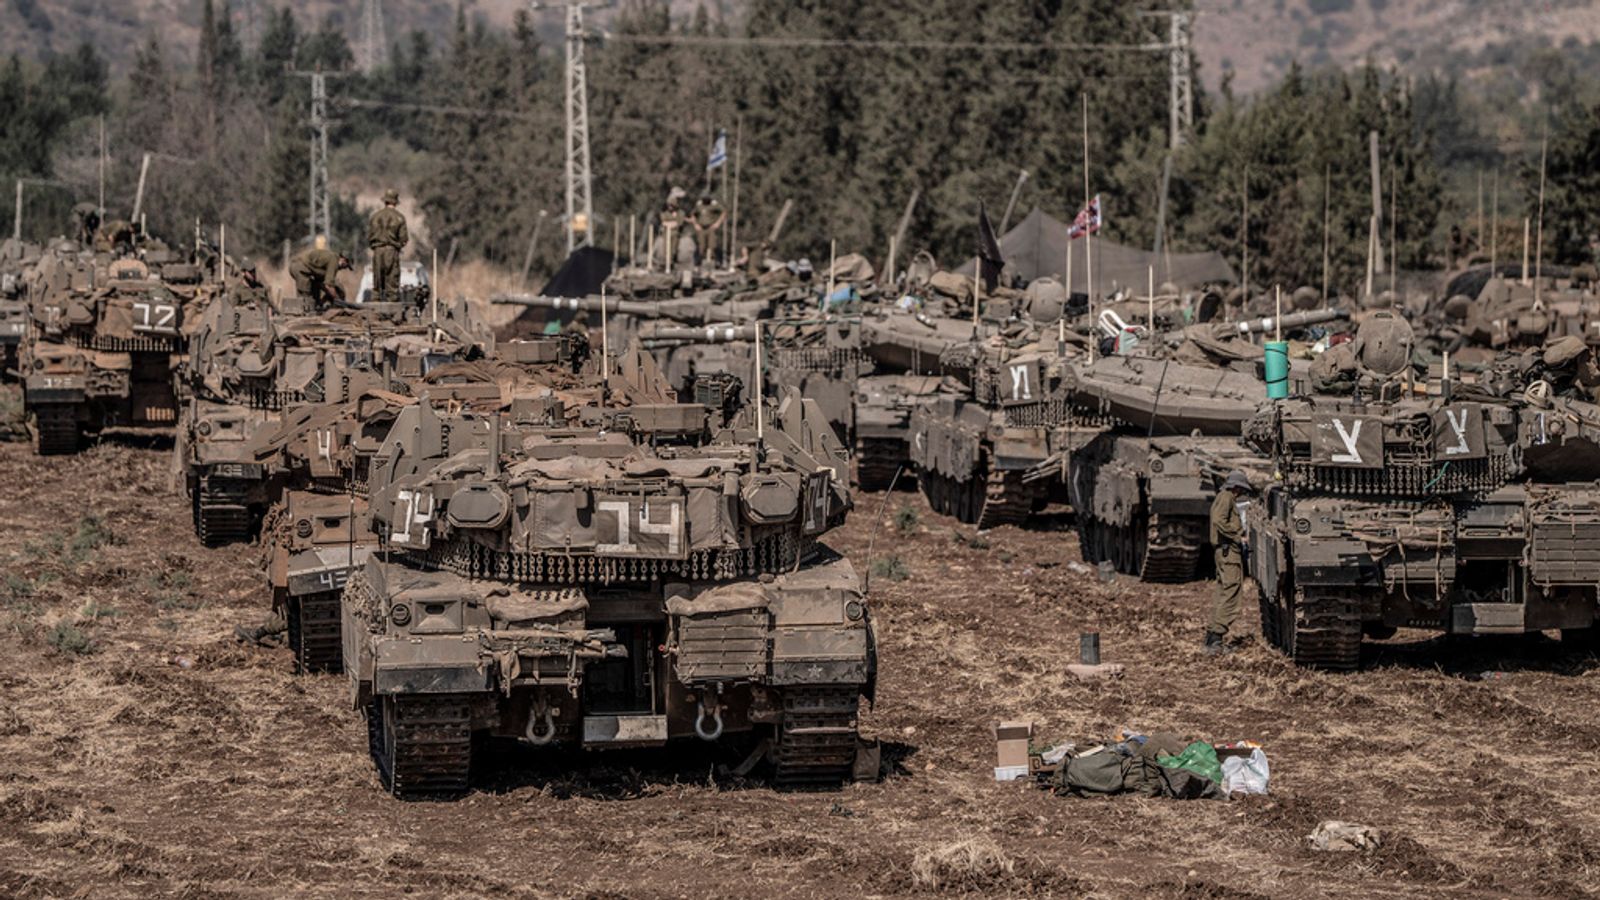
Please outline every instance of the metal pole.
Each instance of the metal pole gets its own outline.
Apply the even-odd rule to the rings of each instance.
[[[1024,169],[1019,171],[1019,175],[1012,190],[1000,227],[1000,236],[1003,236],[1006,232],[1023,184],[1029,177],[1028,171]]]
[[[631,268],[635,265],[636,255],[636,234],[637,214],[630,214],[630,218],[628,256],[628,263]]]
[[[1172,154],[1168,153],[1164,159],[1158,197],[1158,204],[1156,228],[1153,251],[1159,257],[1163,252],[1169,191],[1172,163]],[[1171,274],[1169,269],[1167,273],[1169,279]]]
[[[1083,91],[1081,95],[1082,109],[1082,125],[1084,168],[1084,208],[1088,211],[1091,203],[1090,186],[1090,163],[1088,133],[1087,93]],[[1089,222],[1085,227],[1086,255],[1086,291],[1089,297],[1089,307],[1091,323],[1091,336],[1093,332],[1094,290],[1092,246],[1092,229]]]
[[[741,185],[742,151],[742,117],[736,117],[735,151],[734,170],[734,184],[729,223],[729,237],[730,253],[736,257],[739,252],[738,235],[740,189]]]
[[[1498,210],[1498,190],[1500,174],[1498,165],[1493,180],[1492,199],[1492,213],[1490,235],[1490,249],[1491,277],[1495,277],[1495,270],[1497,266]]]
[[[105,119],[103,113],[99,118],[99,169],[98,212],[103,222],[105,214],[106,157],[106,142]]]
[[[147,152],[143,156],[136,191],[136,195],[131,220],[135,223],[142,223],[142,204],[151,157],[151,153]]]
[[[1540,181],[1537,212],[1538,220],[1538,228],[1535,254],[1535,269],[1534,292],[1536,305],[1540,302],[1542,269],[1542,232],[1546,171],[1547,148],[1548,140],[1547,136],[1541,141],[1541,154]]]
[[[534,258],[537,244],[542,226],[547,216],[547,211],[541,209],[536,220],[536,225],[529,243],[521,273],[521,285],[525,290]]]
[[[1331,198],[1331,164],[1325,164],[1323,229],[1324,233],[1322,261],[1322,304],[1326,306],[1329,294],[1330,228]]]
[[[16,182],[16,192],[13,235],[14,240],[20,242],[22,235],[23,197],[23,180],[19,178]]]
[[[1380,235],[1382,216],[1381,191],[1381,179],[1379,157],[1379,139],[1377,130],[1371,130],[1369,134],[1369,148],[1373,207],[1372,220],[1372,235],[1374,268],[1375,274],[1384,274],[1384,266]]]

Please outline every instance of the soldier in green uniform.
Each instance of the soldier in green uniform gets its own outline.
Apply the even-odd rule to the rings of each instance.
[[[93,203],[86,201],[74,205],[72,212],[76,225],[77,239],[80,245],[87,247],[92,245],[101,221],[98,207]]]
[[[1205,638],[1204,651],[1208,656],[1229,652],[1223,640],[1240,614],[1240,597],[1243,580],[1242,548],[1244,536],[1244,526],[1237,507],[1240,498],[1251,490],[1248,478],[1243,472],[1235,470],[1229,474],[1213,502],[1210,512],[1210,538],[1213,545],[1217,584],[1216,596]]]
[[[407,220],[397,209],[399,194],[392,189],[385,192],[383,198],[384,206],[371,215],[368,226],[368,242],[371,254],[373,292],[378,302],[395,302],[399,301],[400,275],[400,254],[408,242]]]
[[[709,192],[703,192],[692,214],[696,243],[699,251],[696,257],[696,263],[713,260],[717,249],[716,236],[726,217],[726,213],[719,201]]]
[[[298,295],[311,300],[314,306],[320,307],[324,302],[335,303],[342,301],[343,295],[337,281],[338,271],[352,268],[349,257],[326,248],[312,247],[294,258],[291,264],[291,273]]]
[[[659,237],[661,257],[663,262],[663,268],[669,268],[675,257],[680,256],[678,249],[689,220],[681,206],[681,201],[685,194],[683,188],[673,187],[669,192],[665,205],[658,216],[661,230]]]

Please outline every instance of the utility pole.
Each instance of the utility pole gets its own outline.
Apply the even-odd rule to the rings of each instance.
[[[1168,38],[1166,43],[1145,45],[1144,50],[1167,51],[1169,66],[1169,148],[1175,150],[1181,146],[1193,125],[1193,96],[1191,54],[1193,11],[1140,11],[1139,16],[1168,18]]]
[[[332,122],[327,113],[327,78],[343,77],[340,73],[294,72],[297,76],[309,78],[311,84],[310,137],[309,170],[309,205],[308,224],[310,240],[314,242],[318,235],[329,235],[331,230],[328,159],[328,129]]]
[[[599,7],[603,4],[585,3],[580,0],[567,0],[563,3],[532,3],[534,11],[560,7],[565,8],[566,38],[565,103],[566,119],[566,153],[565,168],[567,241],[569,254],[579,246],[592,246],[593,218],[591,164],[586,86],[586,66],[584,60],[584,43],[589,37],[584,28],[583,9]]]
[[[382,65],[387,43],[381,0],[363,0],[363,8],[358,65],[362,72],[370,74]]]
[[[318,234],[329,235],[331,223],[328,192],[328,134],[326,76],[319,72],[310,74],[312,97],[310,126],[312,130],[310,149],[309,178],[309,237],[314,242]]]

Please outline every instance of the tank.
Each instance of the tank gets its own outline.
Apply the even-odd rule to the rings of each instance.
[[[296,297],[275,305],[266,289],[236,284],[201,312],[191,332],[190,351],[179,373],[187,396],[175,446],[191,502],[195,532],[208,547],[250,539],[269,505],[287,488],[299,487],[331,474],[289,470],[281,459],[257,458],[255,440],[301,408],[348,403],[369,392],[408,393],[408,385],[437,366],[478,354],[478,343],[462,324],[460,313],[424,322],[421,301],[332,308],[319,313],[302,310]]]
[[[274,610],[283,620],[297,673],[342,671],[342,638],[339,599],[350,575],[361,568],[378,539],[366,528],[368,479],[372,460],[397,418],[410,406],[425,403],[436,409],[482,413],[507,408],[526,416],[553,390],[570,399],[598,397],[598,382],[575,375],[587,358],[587,344],[581,335],[560,335],[528,341],[501,342],[493,347],[491,359],[437,363],[424,375],[394,386],[405,390],[370,390],[347,402],[298,406],[247,445],[246,457],[273,473],[276,492],[264,515],[261,548]]]
[[[1549,395],[1548,373],[1532,371],[1529,389],[1501,393],[1452,382],[1420,383],[1411,357],[1413,337],[1407,323],[1389,314],[1377,314],[1358,329],[1349,363],[1352,374],[1340,393],[1314,391],[1263,406],[1243,431],[1247,443],[1272,458],[1278,477],[1246,514],[1250,574],[1258,584],[1265,638],[1302,665],[1343,671],[1359,667],[1362,635],[1383,638],[1401,627],[1427,628],[1460,635],[1516,634],[1559,628],[1565,639],[1595,646],[1596,584],[1600,584],[1600,487],[1592,479],[1600,460],[1588,425],[1596,411],[1590,397]]]
[[[18,372],[20,348],[27,331],[28,319],[28,306],[24,290],[25,274],[39,262],[41,248],[36,245],[9,238],[0,243],[0,381],[16,380],[19,376]]]
[[[199,267],[152,243],[138,254],[114,258],[108,254],[88,255],[70,241],[60,241],[40,262],[25,283],[30,323],[20,355],[26,412],[33,424],[36,451],[44,455],[76,452],[84,437],[111,428],[136,428],[171,433],[177,422],[179,401],[173,372],[186,348],[182,328],[191,308],[215,291],[215,286],[202,281]]]
[[[1084,560],[1092,564],[1110,562],[1117,571],[1150,582],[1180,583],[1203,576],[1209,556],[1209,510],[1224,477],[1235,468],[1270,473],[1267,458],[1240,445],[1239,435],[1266,393],[1259,370],[1263,350],[1242,336],[1280,330],[1298,335],[1300,329],[1327,324],[1345,316],[1340,311],[1312,311],[1247,322],[1206,324],[1173,330],[1137,345],[1130,353],[1080,361],[1073,369],[1072,401],[1085,416],[1096,416],[1108,426],[1072,452],[1069,467],[1069,494]],[[1304,363],[1295,363],[1300,381],[1307,375]]]
[[[1080,417],[1071,402],[1072,379],[1069,364],[1078,349],[1051,336],[1043,339],[1028,326],[1017,325],[984,341],[953,345],[940,356],[946,372],[966,373],[967,380],[948,375],[937,395],[913,408],[909,423],[909,457],[917,468],[919,485],[934,510],[983,529],[1021,523],[1045,503],[1064,498],[1067,455],[1098,432],[1098,422]]]
[[[628,353],[600,403],[571,411],[556,397],[541,405],[545,414],[441,412],[421,403],[402,411],[372,466],[370,523],[382,546],[351,579],[343,595],[344,662],[356,704],[367,711],[371,754],[384,787],[401,799],[460,794],[472,782],[472,738],[479,733],[515,738],[537,749],[656,747],[682,741],[768,763],[779,786],[837,785],[849,777],[856,759],[858,700],[872,697],[876,664],[869,609],[852,566],[819,540],[849,510],[845,455],[817,406],[791,391],[755,419],[750,407],[729,427],[714,426],[712,410],[695,404],[626,402],[628,391],[671,397],[664,380],[647,356]]]

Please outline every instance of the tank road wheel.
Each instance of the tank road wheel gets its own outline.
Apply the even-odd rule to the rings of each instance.
[[[1331,671],[1352,671],[1359,667],[1361,636],[1361,607],[1359,595],[1349,590],[1300,588],[1293,593],[1289,609],[1280,608],[1285,601],[1280,600],[1279,623],[1282,649],[1300,666]]]
[[[897,441],[867,438],[858,438],[855,445],[857,469],[857,485],[863,491],[887,491],[894,482],[896,472],[901,468],[903,459],[903,444]],[[901,473],[902,484],[906,479],[907,473]]]
[[[250,536],[252,517],[247,501],[248,493],[245,484],[225,479],[204,479],[196,493],[196,531],[201,543],[208,547],[217,547],[230,543],[247,541]]]
[[[38,455],[58,455],[76,453],[81,443],[81,432],[73,406],[68,404],[42,404],[34,408],[34,448]]]
[[[858,745],[858,724],[859,686],[789,687],[783,694],[784,716],[778,730],[773,783],[780,789],[815,788],[836,788],[850,779]]]
[[[465,793],[469,787],[472,742],[469,698],[465,694],[414,695],[385,695],[374,699],[368,713],[369,746],[383,786],[396,798],[406,800],[451,798]]]
[[[342,672],[342,640],[340,591],[329,591],[288,598],[287,603],[288,642],[293,653],[295,672],[299,674],[320,672],[333,673]]]

